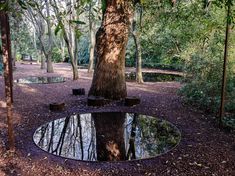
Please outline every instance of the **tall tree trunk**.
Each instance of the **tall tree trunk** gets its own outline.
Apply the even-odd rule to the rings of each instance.
[[[135,53],[136,69],[136,82],[139,83],[143,83],[142,68],[142,56],[140,40],[140,35],[137,29],[137,25],[135,20],[133,20],[132,27],[132,34],[134,41],[136,50]]]
[[[73,80],[77,80],[79,78],[78,73],[78,69],[77,62],[76,61],[72,61],[73,77]]]
[[[77,20],[76,6],[77,8],[78,6],[77,1],[68,1],[67,10],[69,13],[69,19],[63,20],[61,16],[60,17],[60,12],[56,1],[54,0],[53,2],[51,1],[49,2],[53,3],[53,7],[55,11],[57,19],[61,25],[62,30],[64,39],[66,44],[71,62],[73,73],[73,80],[77,80],[79,78],[78,73],[77,56],[78,50],[76,32],[75,30],[79,30],[77,28],[72,25],[75,25],[70,22],[71,21]]]
[[[36,30],[34,27],[33,32],[33,40],[34,48],[37,54],[37,56],[40,56],[41,53],[39,52],[42,52],[37,49],[37,41]],[[42,58],[38,57],[37,58],[37,64],[41,63],[40,62],[40,59]]]
[[[78,47],[77,43],[78,45],[78,40],[76,34],[76,30],[79,30],[75,27],[71,25],[73,24],[69,23],[69,30],[71,46],[72,52],[73,52],[71,60],[73,62],[71,62],[73,70],[73,80],[77,80],[79,78],[78,73]],[[78,5],[76,0],[72,0],[71,3],[71,9],[72,13],[70,17],[70,20],[77,20],[78,18],[78,16],[76,10],[75,6],[76,8]]]
[[[92,2],[90,2],[89,17],[89,23],[90,39],[90,46],[89,50],[90,56],[89,58],[88,73],[92,72],[94,65],[94,58],[95,42],[95,24],[92,18],[92,14],[91,12],[92,6]]]
[[[61,49],[61,53],[62,61],[65,61],[65,44],[64,39],[61,39],[60,44]]]
[[[12,65],[15,66],[16,66],[16,62],[17,48],[17,44],[18,42],[16,38],[13,42],[13,48],[12,57],[13,55],[12,60]]]
[[[219,118],[219,122],[221,126],[223,122],[225,102],[226,90],[226,86],[227,72],[226,74],[228,56],[229,42],[231,30],[231,22],[229,18],[230,18],[231,14],[231,5],[229,2],[227,9],[227,20],[225,36],[224,53],[223,73],[222,79],[221,96],[220,109]]]
[[[52,62],[52,45],[53,41],[52,36],[51,27],[50,18],[49,20],[50,14],[49,4],[48,0],[45,0],[46,5],[47,17],[46,19],[48,31],[48,38],[49,36],[48,45],[47,60],[47,71],[48,73],[52,73],[54,72]]]
[[[126,90],[125,73],[125,56],[131,19],[133,15],[133,11],[131,1],[107,0],[106,3],[106,8],[101,26],[98,31],[96,35],[96,45],[95,49],[96,53],[96,60],[97,62],[95,67],[94,74],[91,87],[88,95],[101,96],[110,99],[120,99],[125,98],[127,94]]]
[[[78,43],[75,33],[76,32],[71,30],[72,37],[71,39],[72,45],[71,44],[72,48],[71,48],[73,53],[72,56],[71,61],[72,59],[71,65],[72,63],[73,73],[73,80],[77,80],[79,78],[78,73],[78,63],[77,59],[78,51],[77,43]]]
[[[9,20],[7,14],[4,12],[0,11],[1,36],[2,40],[3,59],[4,69],[5,90],[7,109],[7,115],[8,133],[9,149],[12,150],[16,149],[15,148],[15,141],[13,129],[13,118],[12,105],[13,101],[12,86],[12,70],[11,53],[10,34]]]
[[[73,80],[77,80],[79,78],[78,74],[77,57],[76,58],[77,53],[77,49],[74,48],[77,48],[76,43],[76,37],[70,29],[71,34],[70,32],[70,36],[69,38],[67,33],[64,28],[63,30],[64,36],[64,39],[67,47],[71,62],[73,73]]]
[[[41,48],[40,54],[41,60],[41,64],[40,68],[43,69],[45,69],[46,65],[45,64],[45,60],[43,52],[43,50]]]
[[[139,39],[139,34],[137,33],[135,34],[133,34],[133,36],[135,43],[136,51],[135,55],[136,65],[136,82],[139,83],[143,83],[144,81],[143,82],[142,69],[142,58],[141,53],[142,55],[141,48],[141,47]]]

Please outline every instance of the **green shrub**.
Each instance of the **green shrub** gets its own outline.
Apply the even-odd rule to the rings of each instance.
[[[64,61],[63,60],[61,53],[61,50],[58,48],[53,48],[52,51],[52,61],[56,63]]]
[[[215,58],[208,57],[198,54],[194,54],[186,65],[186,69],[187,75],[185,79],[186,84],[181,90],[180,92],[188,103],[195,105],[206,110],[210,112],[218,112],[220,104],[221,86],[222,77],[223,59],[222,57],[218,58],[214,57]],[[235,79],[229,68],[227,76],[226,93],[226,103],[225,105],[226,111],[235,111],[235,100],[234,102],[235,94]]]

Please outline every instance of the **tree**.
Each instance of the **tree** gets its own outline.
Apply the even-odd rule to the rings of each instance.
[[[220,125],[222,125],[224,116],[225,97],[226,88],[227,66],[228,55],[229,41],[231,30],[231,6],[233,5],[231,0],[228,0],[227,5],[226,3],[227,9],[227,20],[225,36],[224,53],[223,71],[222,82],[221,91],[221,95],[220,110],[219,119]]]
[[[109,99],[120,99],[125,98],[127,94],[126,90],[125,73],[125,57],[126,47],[128,39],[128,35],[130,30],[131,19],[133,18],[133,4],[131,0],[104,0],[102,5],[105,5],[103,17],[101,26],[97,32],[96,37],[95,55],[96,59],[96,63],[91,87],[88,95],[98,96],[102,96]]]
[[[52,73],[54,72],[52,62],[52,51],[53,39],[51,27],[51,19],[50,14],[51,14],[50,10],[49,1],[47,0],[42,0],[36,1],[36,0],[29,3],[28,1],[28,5],[24,8],[27,8],[28,15],[25,17],[28,17],[33,24],[33,25],[38,32],[37,31],[39,42],[40,40],[41,49],[43,52],[46,58],[47,66],[47,71],[48,73]],[[47,47],[45,47],[45,43],[43,42],[43,38],[42,38],[45,31],[45,25],[46,23],[47,31],[47,36],[48,34],[47,43]],[[40,66],[43,67],[43,66],[44,65]],[[40,6],[39,4],[40,2]]]
[[[78,40],[81,34],[80,30],[78,28],[77,23],[81,23],[82,22],[78,21],[77,9],[79,5],[77,1],[72,0],[68,0],[65,7],[61,4],[55,0],[50,0],[52,6],[58,22],[56,29],[56,34],[60,29],[62,30],[62,34],[66,44],[71,62],[73,70],[73,80],[77,80],[79,78],[78,73],[77,56],[78,58],[78,45],[77,47]],[[62,12],[59,8],[59,5],[64,8]]]
[[[0,11],[0,22],[1,28],[0,28],[2,44],[2,50],[3,58],[4,70],[5,90],[6,99],[7,111],[7,116],[8,132],[9,148],[10,150],[14,150],[15,148],[15,141],[13,129],[13,116],[12,105],[13,101],[12,84],[12,70],[11,49],[10,32],[9,21],[7,13],[1,10]]]
[[[48,38],[49,36],[48,41],[48,51],[46,59],[47,57],[47,72],[49,73],[53,73],[54,71],[53,72],[52,59],[52,47],[53,41],[51,28],[50,15],[49,3],[48,0],[45,0],[46,10],[46,16],[44,16],[45,21],[46,19],[47,26]]]
[[[143,83],[142,68],[142,55],[140,39],[140,32],[138,30],[137,17],[139,13],[140,13],[140,16],[142,12],[140,12],[136,11],[139,9],[136,9],[135,12],[135,17],[133,18],[132,25],[132,31],[131,33],[134,40],[135,46],[136,51],[135,52],[136,70],[136,82],[139,83]],[[141,11],[141,7],[139,7],[140,9]]]
[[[89,58],[88,73],[89,73],[93,70],[94,62],[94,57],[95,41],[95,31],[96,33],[94,18],[92,11],[93,3],[93,2],[92,0],[89,4],[89,24],[90,40],[90,46],[89,50],[90,54]]]
[[[41,65],[41,69],[44,69],[45,67],[45,60],[43,56],[43,53],[45,57],[47,57],[47,53],[43,38],[44,38],[45,34],[45,22],[41,16],[37,16],[36,13],[35,15],[31,7],[28,7],[27,12],[23,14],[25,14],[25,15],[30,21],[33,25],[35,29],[37,35],[38,41],[39,39],[40,49]]]

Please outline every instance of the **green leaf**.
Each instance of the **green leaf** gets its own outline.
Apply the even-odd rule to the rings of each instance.
[[[84,22],[79,20],[71,20],[70,22],[72,23],[79,24],[83,25],[87,23]]]
[[[55,29],[55,34],[56,36],[61,29],[61,27],[57,25]]]
[[[101,4],[102,2],[101,6],[103,15],[104,13],[105,12],[107,7],[106,2],[106,0],[102,0]]]
[[[82,35],[81,31],[78,29],[76,29],[75,32],[76,38],[79,39]]]
[[[28,2],[27,3],[27,4],[34,8],[38,5],[36,4],[38,3],[30,1]]]
[[[62,24],[63,23],[59,22],[55,29],[55,35],[59,34],[58,33],[62,28]]]
[[[0,3],[0,10],[7,11],[9,9],[8,4],[7,2],[3,3]]]
[[[20,0],[18,0],[19,5],[24,9],[26,10],[27,9],[27,5],[24,1]]]

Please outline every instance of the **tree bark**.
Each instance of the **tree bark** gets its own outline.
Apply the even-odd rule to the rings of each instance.
[[[63,34],[65,42],[67,47],[71,62],[73,73],[73,80],[77,80],[79,78],[78,73],[77,59],[76,54],[77,56],[77,50],[76,37],[72,30],[70,30],[71,34],[70,32],[70,37],[68,37],[68,33],[67,33],[64,28],[63,30]]]
[[[15,148],[15,141],[13,129],[13,118],[12,105],[13,101],[12,86],[12,71],[11,52],[10,35],[9,20],[7,14],[3,12],[0,12],[1,35],[2,41],[3,58],[4,70],[5,90],[7,109],[7,115],[8,133],[9,149],[12,150],[16,149]]]
[[[92,72],[93,71],[94,63],[94,58],[95,44],[96,40],[95,42],[95,24],[92,18],[91,7],[92,2],[90,2],[89,17],[89,23],[90,39],[90,47],[89,49],[90,53],[89,62],[88,69],[88,73]]]
[[[16,64],[16,60],[17,52],[17,44],[18,42],[16,38],[13,42],[13,49],[12,56],[13,54],[12,61],[13,63],[12,64],[15,68]]]
[[[48,73],[52,73],[54,72],[52,62],[52,44],[53,42],[51,29],[51,25],[49,17],[50,17],[49,3],[48,0],[45,0],[46,5],[47,17],[46,19],[48,31],[48,38],[49,36],[48,45],[47,60],[47,71]]]
[[[221,100],[220,105],[219,118],[219,122],[221,126],[223,123],[224,113],[225,109],[225,101],[226,91],[226,87],[227,71],[226,72],[227,66],[228,58],[229,42],[231,30],[231,23],[229,17],[230,19],[231,13],[231,4],[228,4],[227,11],[227,20],[225,36],[224,53],[223,71],[222,81],[221,92]]]
[[[142,56],[140,40],[140,35],[138,31],[137,30],[137,25],[135,20],[133,20],[132,27],[132,34],[134,41],[136,50],[135,54],[136,68],[136,82],[139,83],[143,83],[144,81],[143,82],[142,69]]]
[[[40,53],[41,61],[41,66],[40,67],[41,69],[45,69],[45,59],[43,54],[43,50],[41,49]]]
[[[126,90],[125,73],[125,56],[131,19],[133,15],[133,11],[132,2],[130,1],[110,0],[106,0],[106,8],[101,26],[98,31],[96,35],[96,42],[95,53],[97,62],[95,67],[94,74],[91,87],[88,95],[102,96],[108,99],[121,99],[125,98],[127,94]]]
[[[64,39],[61,39],[60,43],[61,51],[61,55],[63,63],[65,60],[65,47],[64,49],[65,45]]]

